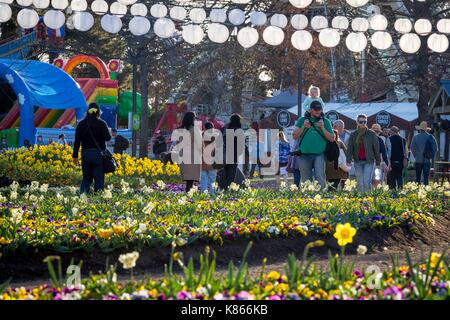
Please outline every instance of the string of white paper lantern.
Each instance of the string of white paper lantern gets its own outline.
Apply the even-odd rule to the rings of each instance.
[[[8,22],[11,19],[12,15],[12,10],[8,4],[4,3],[0,3],[0,23]]]
[[[237,38],[238,42],[241,46],[245,48],[249,48],[253,46],[258,42],[259,38],[259,34],[257,30],[251,27],[244,27],[238,31]]]
[[[263,35],[263,40],[268,44],[274,46],[280,45],[284,40],[284,33],[282,29],[278,27],[274,26],[269,26],[264,30]]]
[[[64,25],[65,21],[65,14],[58,10],[48,10],[44,15],[44,22],[46,26],[52,29],[58,29],[62,27]]]
[[[91,9],[95,14],[99,15],[103,15],[107,13],[109,8],[107,2],[103,0],[94,0],[91,5]]]
[[[146,34],[150,31],[151,25],[149,20],[145,17],[139,16],[134,16],[130,21],[128,26],[131,33],[136,36],[142,36]]]
[[[88,31],[93,27],[94,23],[94,18],[91,13],[87,12],[77,12],[72,16],[74,28],[80,31],[84,32]]]
[[[428,37],[427,42],[427,46],[433,51],[439,53],[443,53],[447,51],[449,47],[449,41],[447,37],[445,35],[441,34],[432,34]]]
[[[223,43],[227,41],[229,37],[229,32],[228,28],[224,25],[219,23],[210,23],[212,24],[208,24],[208,29],[207,33],[208,37],[212,42],[219,43]]]
[[[313,42],[313,38],[310,32],[309,32],[305,30],[298,30],[293,33],[291,37],[291,43],[296,50],[304,51],[308,50],[311,46]]]
[[[157,36],[161,38],[168,38],[173,36],[176,30],[175,24],[174,23],[171,19],[167,18],[163,17],[165,18],[159,18],[155,21],[154,26],[154,31]]]

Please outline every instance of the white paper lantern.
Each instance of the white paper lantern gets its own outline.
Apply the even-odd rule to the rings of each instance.
[[[312,0],[289,0],[290,3],[297,8],[306,8],[308,6],[312,3]]]
[[[237,36],[237,39],[240,45],[245,48],[249,48],[253,46],[257,43],[259,39],[259,35],[257,30],[255,28],[249,27],[245,27],[241,29],[240,29]]]
[[[212,23],[213,22],[219,23],[223,23],[226,21],[227,17],[226,10],[217,8],[215,8],[211,10],[209,17]]]
[[[278,27],[272,26],[266,27],[263,33],[263,40],[268,44],[274,46],[280,45],[284,40],[284,33],[282,29]]]
[[[250,2],[252,0],[232,0],[233,3],[242,4],[246,4]]]
[[[0,3],[7,4],[11,4],[15,1],[13,0],[0,0]]]
[[[358,32],[350,32],[346,38],[346,45],[349,50],[353,52],[360,52],[364,50],[366,48],[367,44],[367,39],[364,33]]]
[[[123,17],[127,12],[127,7],[121,3],[117,2],[115,2],[111,4],[110,9],[110,13],[119,17]]]
[[[122,27],[122,23],[121,19],[117,16],[108,14],[105,14],[101,19],[101,25],[104,31],[114,34],[119,32],[120,31]]]
[[[136,0],[118,0],[118,2],[126,6],[128,6],[132,5],[138,1]]]
[[[414,28],[417,34],[424,36],[424,35],[428,35],[432,30],[432,25],[430,21],[426,19],[420,19],[416,21],[414,25]]]
[[[313,42],[313,38],[310,32],[309,32],[305,30],[301,30],[294,32],[291,37],[291,42],[294,48],[298,50],[304,51],[308,50],[311,46]]]
[[[328,21],[326,17],[322,16],[314,16],[311,20],[311,22],[310,23],[312,28],[317,31],[327,28],[328,28]]]
[[[187,12],[185,8],[179,6],[175,6],[170,9],[170,17],[175,20],[181,21],[185,19],[187,15]]]
[[[194,8],[190,10],[189,14],[189,18],[190,18],[192,22],[197,23],[201,23],[206,19],[207,15],[204,9],[200,8]]]
[[[12,16],[12,11],[9,5],[5,3],[0,3],[0,23],[4,23],[10,20]]]
[[[346,0],[349,5],[353,7],[361,7],[367,4],[368,2],[368,0]]]
[[[383,31],[377,31],[372,34],[371,38],[371,42],[374,47],[380,50],[385,50],[389,48],[392,44],[392,39],[391,35],[387,32]]]
[[[406,53],[411,53],[409,54],[415,53],[419,50],[421,46],[421,42],[420,38],[417,34],[411,33],[406,33],[400,37],[399,45],[400,45],[401,50],[405,52]]]
[[[95,14],[99,15],[103,15],[107,13],[108,11],[108,4],[106,1],[102,0],[95,0],[91,5],[91,9]]]
[[[44,18],[44,22],[47,27],[53,29],[58,29],[62,27],[64,25],[65,21],[65,15],[61,11],[55,10],[50,10],[45,13]]]
[[[443,53],[447,51],[449,46],[449,41],[447,37],[447,36],[440,34],[431,34],[428,38],[427,42],[428,48],[435,52],[439,53]]]
[[[129,23],[129,29],[132,34],[136,36],[141,36],[147,34],[150,30],[151,26],[150,22],[147,18],[140,16],[136,16],[131,19]]]
[[[200,43],[203,39],[205,35],[203,30],[199,25],[189,24],[190,25],[183,26],[182,32],[182,36],[185,41],[190,44],[194,45]]]
[[[73,11],[85,11],[87,8],[87,4],[86,0],[72,0],[71,5],[72,6],[70,6]]]
[[[250,15],[250,22],[255,26],[264,26],[267,21],[267,17],[265,13],[264,12],[256,11],[252,11]]]
[[[137,4],[133,4],[130,9],[130,13],[134,16],[145,16],[148,14],[148,10],[145,4],[141,3],[135,3]]]
[[[308,19],[305,15],[301,14],[295,14],[295,15],[291,17],[291,23],[292,27],[298,30],[300,30],[305,29],[308,25]]]
[[[400,33],[409,33],[412,29],[412,24],[410,20],[405,18],[400,18],[395,21],[394,26],[395,30]]]
[[[331,48],[335,47],[339,44],[340,38],[340,36],[337,30],[329,28],[328,28],[321,30],[319,34],[319,42],[325,47]]]
[[[349,21],[347,17],[343,16],[337,16],[333,18],[332,23],[332,27],[336,29],[343,30],[344,30],[348,29],[349,25]]]
[[[380,14],[376,14],[371,17],[369,23],[370,21],[370,26],[373,30],[380,31],[386,30],[387,26],[388,26],[388,22],[385,16]]]
[[[68,4],[68,0],[52,0],[52,7],[59,10],[63,10],[67,8],[69,3]]]
[[[50,4],[50,0],[33,0],[33,6],[36,8],[40,9],[44,9],[48,8],[48,7]]]
[[[245,16],[244,12],[240,9],[234,9],[229,12],[228,17],[229,21],[234,25],[241,25],[245,20]]]
[[[27,7],[31,5],[33,1],[34,0],[16,0],[17,4],[18,4],[23,7]]]
[[[355,18],[354,20],[353,18],[351,25],[353,30],[357,32],[365,32],[367,31],[369,27],[369,23],[367,19],[363,18]]]
[[[27,29],[34,28],[37,24],[39,21],[39,17],[36,11],[35,11],[31,9],[21,9],[17,15],[17,21],[20,27]]]
[[[155,21],[153,29],[156,35],[161,38],[168,38],[173,36],[176,30],[175,24],[174,23],[171,19],[167,18],[159,18]]]
[[[288,22],[288,21],[287,17],[283,14],[275,14],[271,17],[270,21],[271,25],[281,28],[285,28],[287,26]]]
[[[167,14],[168,10],[166,6],[162,4],[155,4],[150,8],[150,12],[152,16],[158,18],[165,17]]]
[[[208,25],[208,29],[207,34],[209,38],[212,42],[219,43],[223,43],[227,41],[229,37],[229,31],[227,27],[225,25],[217,23],[213,23]]]
[[[437,23],[437,30],[442,33],[449,34],[450,32],[450,19],[440,19]]]
[[[73,22],[74,28],[80,31],[84,32],[88,31],[93,27],[94,23],[94,18],[92,14],[88,12],[76,12],[73,16]]]

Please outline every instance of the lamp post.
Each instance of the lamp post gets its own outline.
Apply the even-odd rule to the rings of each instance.
[[[298,117],[301,117],[302,115],[302,92],[303,72],[299,62],[297,62],[297,89],[298,93],[297,102],[298,104],[297,109]]]

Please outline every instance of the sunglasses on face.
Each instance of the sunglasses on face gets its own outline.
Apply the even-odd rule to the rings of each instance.
[[[361,124],[367,124],[367,120],[359,120],[358,123]]]

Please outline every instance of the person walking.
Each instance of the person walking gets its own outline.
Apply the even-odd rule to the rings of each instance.
[[[113,153],[116,154],[120,154],[122,155],[124,151],[126,151],[129,146],[129,142],[126,138],[119,134],[118,133],[116,129],[113,129],[111,130],[112,134],[113,139],[114,137]]]
[[[407,164],[407,155],[406,140],[400,136],[399,131],[400,133],[399,127],[393,126],[390,130],[391,133],[387,141],[389,146],[389,154],[390,164],[388,170],[389,179],[388,180],[390,189],[399,189],[403,188],[403,171]]]
[[[299,150],[301,154],[299,158],[299,166],[302,182],[312,179],[314,169],[314,179],[318,181],[322,188],[325,188],[326,184],[325,175],[325,152],[327,144],[327,141],[334,142],[335,138],[330,119],[324,117],[323,110],[323,105],[318,101],[312,101],[310,111],[305,113],[305,116],[298,119],[295,125],[296,127],[293,132],[293,138],[299,141]]]
[[[373,124],[371,128],[372,131],[376,134],[378,138],[381,157],[382,161],[380,167],[380,182],[383,184],[385,181],[386,174],[388,170],[389,164],[389,159],[388,157],[386,145],[384,140],[381,136],[382,130],[381,126],[378,124]]]
[[[214,167],[214,160],[215,155],[214,151],[212,152],[205,152],[205,149],[212,150],[211,148],[215,149],[216,143],[215,139],[217,139],[217,135],[212,136],[210,141],[203,141],[203,150],[204,148],[203,157],[202,168],[200,180],[200,191],[203,192],[208,191],[210,195],[214,195],[215,191],[212,184],[216,181],[217,171]],[[211,122],[206,122],[204,126],[206,131],[211,130],[208,132],[208,136],[215,134],[211,131],[215,129]]]
[[[196,116],[194,112],[186,112],[182,120],[182,123],[179,129],[188,131],[183,134],[188,134],[190,138],[190,141],[186,141],[183,143],[186,148],[186,150],[181,149],[182,152],[186,151],[191,154],[189,158],[187,155],[179,154],[179,159],[181,160],[179,164],[182,176],[182,178],[185,182],[186,186],[186,192],[190,191],[194,185],[194,182],[200,181],[201,172],[202,166],[201,158],[202,152],[202,139],[201,133],[199,128],[195,126],[195,122]]]
[[[354,164],[355,172],[359,192],[366,192],[370,190],[372,185],[372,177],[374,170],[374,166],[379,168],[381,161],[379,140],[376,134],[367,127],[367,116],[363,114],[357,115],[357,130],[351,133],[347,147],[347,155],[348,167],[353,160]]]
[[[75,165],[79,165],[79,160],[78,160],[80,145],[82,149],[81,155],[82,157],[82,170],[83,176],[80,191],[82,193],[90,193],[91,184],[94,180],[94,192],[104,189],[104,181],[103,158],[101,151],[106,150],[106,141],[111,141],[111,135],[105,121],[100,118],[100,111],[99,106],[95,103],[91,103],[88,108],[86,117],[77,125],[75,133],[75,139],[73,153],[73,161]]]
[[[347,166],[346,151],[346,147],[344,143],[340,140],[338,131],[334,129],[335,137],[336,141],[339,147],[338,169],[336,169],[333,161],[326,161],[326,177],[328,182],[332,184],[330,188],[331,191],[335,191],[341,186],[344,181],[348,179],[349,173],[351,166]]]
[[[232,182],[239,184],[243,183],[242,179],[237,177],[242,177],[243,174],[238,167],[239,162],[244,154],[244,145],[245,143],[243,133],[242,134],[242,139],[238,139],[238,136],[235,135],[232,146],[228,145],[227,138],[226,138],[228,134],[236,134],[237,130],[242,129],[241,119],[241,115],[234,113],[236,114],[231,115],[229,124],[223,129],[224,148],[225,150],[224,154],[225,158],[224,171],[224,176],[223,187],[226,191],[228,189]],[[238,148],[241,143],[243,148]]]
[[[288,181],[288,175],[287,168],[290,151],[290,145],[283,131],[280,131],[279,134],[278,150],[279,170],[279,175],[277,180],[281,180],[280,179],[282,176],[286,185]]]
[[[423,175],[423,181],[426,186],[429,182],[429,175],[433,159],[437,151],[437,144],[436,140],[433,135],[429,134],[430,129],[426,121],[422,121],[419,126],[414,127],[420,132],[413,137],[411,145],[411,151],[415,159],[416,182],[420,184],[422,175]]]

